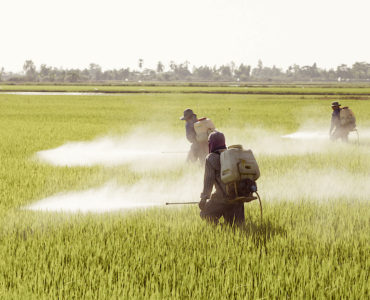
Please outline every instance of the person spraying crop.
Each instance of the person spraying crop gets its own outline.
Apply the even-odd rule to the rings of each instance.
[[[262,221],[262,204],[257,192],[257,186],[255,181],[259,178],[260,172],[252,151],[243,149],[240,145],[226,147],[225,138],[223,133],[215,131],[209,135],[209,153],[206,159],[205,165],[204,182],[199,204],[201,218],[202,218],[217,224],[220,218],[223,217],[226,223],[230,225],[240,225],[245,224],[244,203],[257,199],[254,195],[255,192],[260,202],[261,214]],[[215,192],[211,195],[213,187],[215,187]]]
[[[187,161],[194,162],[198,161],[204,162],[206,157],[208,153],[208,137],[211,132],[216,129],[213,123],[210,119],[204,118],[198,119],[196,114],[190,109],[186,109],[180,119],[186,121],[185,130],[186,128],[186,137],[191,144],[191,147],[187,157]]]
[[[348,136],[351,131],[356,131],[356,119],[352,110],[347,107],[341,108],[341,104],[338,102],[333,102],[331,106],[333,111],[332,114],[330,132],[329,130],[330,140],[336,140],[340,139],[344,142],[348,142]]]

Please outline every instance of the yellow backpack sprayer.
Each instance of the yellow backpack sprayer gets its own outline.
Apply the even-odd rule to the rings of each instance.
[[[262,222],[263,211],[260,197],[257,191],[256,181],[260,176],[260,171],[256,160],[251,150],[244,150],[241,145],[233,145],[221,153],[221,180],[226,186],[226,192],[230,203],[234,203],[241,202],[246,203],[258,199],[260,207],[261,221]]]
[[[195,123],[194,124],[194,128],[196,135],[196,140],[199,142],[203,142],[208,143],[208,137],[212,131],[213,132],[215,130],[215,126],[210,118],[201,118]]]
[[[356,127],[356,119],[354,114],[352,110],[348,107],[343,107],[340,112],[340,123],[342,127],[347,129],[349,133],[350,132],[356,132],[357,136],[358,143],[359,145],[359,135],[358,131]]]
[[[244,150],[241,145],[233,145],[221,153],[220,157],[221,167],[221,180],[226,186],[227,201],[231,204],[237,203],[238,202],[247,203],[258,199],[260,208],[261,222],[262,223],[263,212],[261,199],[257,191],[256,181],[260,176],[260,171],[256,160],[251,150]],[[179,204],[198,204],[198,202],[177,202],[173,203],[166,203],[166,205]]]

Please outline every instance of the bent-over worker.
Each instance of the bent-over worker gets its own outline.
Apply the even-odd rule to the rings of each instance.
[[[342,105],[338,103],[340,102],[333,102],[331,106],[333,111],[332,114],[331,121],[331,125],[329,133],[330,137],[331,140],[335,140],[340,139],[344,142],[348,142],[348,136],[350,132],[350,129],[346,126],[341,125],[340,116],[341,110],[343,110],[339,107]]]
[[[183,114],[183,116],[179,119],[186,121],[185,127],[186,131],[186,136],[187,140],[191,143],[191,146],[187,157],[187,161],[194,162],[198,160],[202,162],[204,162],[205,159],[208,153],[208,145],[207,141],[203,142],[201,142],[197,141],[196,137],[196,133],[194,128],[194,124],[199,121],[198,120],[197,115],[190,109],[186,109]]]
[[[205,219],[217,224],[220,218],[223,216],[226,223],[231,225],[236,224],[240,225],[245,223],[244,204],[243,202],[232,204],[228,203],[228,199],[225,185],[221,180],[221,170],[220,153],[226,149],[225,138],[223,133],[215,131],[216,132],[211,133],[208,140],[209,142],[209,152],[210,152],[206,158],[205,167],[203,192],[201,194],[201,199],[199,203],[199,208],[201,209],[200,216]],[[213,187],[215,185],[215,192],[211,195]]]

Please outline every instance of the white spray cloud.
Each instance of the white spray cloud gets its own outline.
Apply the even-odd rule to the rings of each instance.
[[[74,212],[88,213],[87,212],[99,213],[149,208],[159,206],[164,206],[166,202],[184,202],[199,201],[199,196],[203,186],[202,171],[195,174],[188,174],[177,180],[168,181],[148,180],[143,180],[131,186],[120,186],[114,182],[109,182],[100,187],[85,190],[62,193],[43,199],[26,207],[27,209],[39,211]],[[292,169],[292,170],[279,176],[262,176],[258,183],[263,202],[308,200],[313,201],[330,201],[341,199],[356,201],[369,201],[370,187],[367,176],[334,169],[324,170],[309,170],[305,171]]]
[[[181,139],[162,134],[155,133],[142,130],[137,130],[132,133],[124,137],[106,137],[98,138],[92,141],[80,142],[69,142],[57,148],[37,152],[36,156],[40,161],[48,163],[55,166],[90,166],[99,165],[110,166],[128,164],[130,168],[137,171],[162,170],[174,168],[184,163],[189,147],[189,143],[183,138]]]
[[[348,172],[334,169],[312,170],[299,170],[294,168],[281,176],[270,176],[261,180],[260,187],[264,196],[268,201],[278,200],[295,201],[300,200],[321,201],[325,201],[341,199],[352,200],[369,200],[370,196],[370,187],[368,177],[363,174],[355,174]]]
[[[170,180],[162,181],[145,179],[131,186],[120,186],[114,182],[109,182],[100,187],[86,190],[61,193],[41,200],[28,206],[27,209],[45,211],[70,212],[80,212],[84,213],[89,212],[100,213],[121,210],[128,210],[153,207],[163,205],[167,202],[183,202],[198,201],[202,186],[202,171],[195,174],[189,174],[177,180]]]
[[[135,171],[170,170],[183,167],[189,145],[185,138],[175,138],[168,135],[154,134],[144,130],[140,130],[121,138],[117,137],[105,137],[86,142],[71,142],[54,149],[37,152],[37,157],[42,161],[58,166],[88,166],[99,165],[110,166],[122,164],[126,164]],[[167,202],[181,202],[198,201],[203,183],[203,168],[184,170],[187,174],[176,180],[153,178],[147,178],[131,186],[120,186],[112,181],[100,187],[87,190],[61,193],[44,199],[27,207],[32,210],[62,211],[73,212],[107,212],[112,211],[145,208],[163,205]],[[363,174],[354,174],[333,169],[314,169],[302,170],[292,165],[291,169],[276,176],[263,174],[258,182],[259,188],[264,201],[273,201],[280,200],[295,201],[301,199],[316,201],[325,201],[336,199],[368,200],[370,193],[370,187],[367,177]],[[280,135],[263,130],[251,130],[247,135],[234,128],[225,133],[228,145],[235,143],[241,143],[246,148],[252,149],[256,155],[282,155],[327,152],[334,148],[332,142],[328,141],[328,133],[321,131],[299,131],[293,134],[293,138],[282,139]],[[370,137],[370,130],[361,130],[363,138]],[[340,149],[347,151],[346,145],[342,145]]]
[[[190,146],[185,137],[180,138],[161,133],[156,133],[149,129],[139,129],[123,137],[109,136],[97,138],[91,141],[69,142],[56,148],[37,152],[36,156],[38,160],[55,166],[92,166],[99,165],[106,166],[127,165],[133,170],[141,172],[153,170],[165,170],[174,169],[184,164]],[[333,149],[332,143],[329,139],[328,132],[317,130],[306,131],[302,130],[282,136],[276,133],[260,129],[245,130],[235,129],[227,129],[225,133],[227,145],[242,144],[245,149],[252,149],[256,155],[303,155],[309,153],[327,152]],[[360,130],[360,140],[370,139],[370,130]],[[351,133],[351,140],[357,140],[356,133]]]
[[[225,131],[226,140],[228,145],[237,144],[242,144],[245,149],[250,149],[257,155],[279,156],[284,155],[304,155],[308,153],[316,153],[330,151],[332,143],[329,141],[328,134],[325,135],[325,139],[316,140],[313,144],[311,139],[292,139],[286,138],[279,133],[262,129],[248,127],[244,130],[226,129]]]
[[[270,136],[264,135],[250,142],[250,146],[253,151],[257,154],[272,155],[303,155],[309,153],[317,153],[326,151],[330,148],[328,148],[329,141],[325,141],[323,140],[319,143],[313,143],[310,141],[284,140],[279,136]]]
[[[329,138],[329,136],[327,132],[313,131],[298,131],[290,134],[284,135],[281,137],[287,139],[304,140],[328,140]]]
[[[304,141],[302,140],[313,141],[329,141],[329,135],[330,121],[328,124],[322,123],[322,121],[307,120],[303,123],[302,123],[298,131],[287,134],[281,136],[285,139],[297,140]],[[363,139],[370,139],[370,129],[365,127],[358,127],[358,132]],[[350,132],[349,137],[350,140],[357,140],[357,132]]]

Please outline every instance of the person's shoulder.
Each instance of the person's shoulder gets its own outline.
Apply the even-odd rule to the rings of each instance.
[[[220,155],[216,153],[209,153],[206,158],[206,162],[210,164],[213,168],[218,169],[219,169],[220,161]]]

